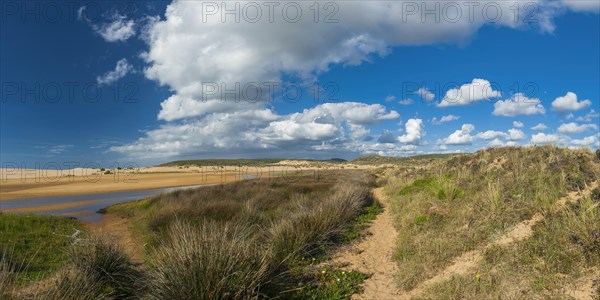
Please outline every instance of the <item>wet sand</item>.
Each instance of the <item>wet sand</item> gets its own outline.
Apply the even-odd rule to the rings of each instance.
[[[142,199],[156,195],[177,190],[200,188],[213,185],[215,184],[207,184],[203,185],[198,185],[152,189],[104,193],[60,196],[33,198],[0,201],[0,211],[6,213],[33,213],[43,215],[68,216],[77,218],[82,221],[91,223],[100,222],[104,216],[99,211],[109,206],[120,203]]]
[[[107,200],[91,200],[87,201],[66,202],[50,204],[36,206],[32,206],[22,207],[10,209],[2,209],[2,212],[9,213],[30,213],[48,211],[68,210],[71,209],[84,206],[101,203],[105,203],[110,202]],[[64,215],[73,215],[68,213],[63,214]]]
[[[118,203],[136,200],[176,189],[227,183],[253,178],[267,178],[283,176],[315,175],[319,172],[331,172],[331,166],[303,166],[276,165],[278,166],[246,167],[159,167],[151,167],[132,170],[123,170],[111,169],[110,175],[98,169],[44,170],[30,170],[0,169],[0,211],[7,213],[30,213],[74,216],[84,221],[97,222],[103,218],[96,212],[100,209]]]

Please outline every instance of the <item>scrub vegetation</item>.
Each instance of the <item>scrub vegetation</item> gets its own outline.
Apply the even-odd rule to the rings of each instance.
[[[505,299],[565,297],[565,287],[590,274],[598,278],[600,262],[600,226],[599,189],[594,187],[600,178],[600,161],[590,150],[572,150],[546,146],[542,147],[488,149],[442,161],[416,166],[400,166],[386,169],[384,177],[386,193],[391,197],[395,222],[399,236],[394,257],[398,263],[397,283],[400,290],[406,292],[424,288],[423,298],[464,298],[468,299],[489,298]],[[510,231],[518,235],[519,226],[532,229],[532,234],[517,238],[510,242],[497,242]],[[461,270],[430,284],[423,283],[447,271],[450,266]],[[480,263],[476,257],[480,255],[484,256]]]
[[[49,279],[52,283],[42,288],[20,288],[12,282],[4,281],[4,297],[58,299],[70,298],[101,299],[147,298],[153,299],[237,299],[282,297],[299,299],[348,296],[360,290],[360,284],[368,275],[333,269],[324,269],[319,265],[339,245],[360,237],[365,225],[379,210],[371,195],[374,177],[361,171],[347,171],[317,182],[311,177],[275,178],[267,180],[250,180],[196,189],[182,190],[107,208],[105,212],[130,219],[136,232],[145,243],[143,267],[134,267],[124,250],[108,236],[85,235],[74,245],[61,249],[61,268]],[[2,269],[2,274],[20,274]],[[48,217],[51,221],[64,219]]]
[[[350,253],[355,240],[379,247],[367,232],[372,221],[375,229],[384,218],[389,226],[383,231],[397,229],[386,245],[394,252],[384,260],[396,267],[382,269],[391,283],[387,294],[416,299],[563,299],[599,296],[600,267],[600,153],[546,146],[522,148],[510,147],[481,150],[472,154],[428,156],[405,159],[371,156],[353,161],[381,164],[368,170],[345,170],[320,178],[299,175],[264,178],[172,192],[109,207],[103,212],[130,225],[130,233],[140,240],[135,249],[124,248],[118,238],[84,229],[76,220],[56,217],[0,214],[0,299],[348,299],[354,294],[374,295],[371,290],[382,286],[372,282],[376,277],[339,264],[335,254]],[[384,208],[373,197],[372,191],[376,185],[378,198],[385,199]],[[132,250],[140,262],[132,263]]]

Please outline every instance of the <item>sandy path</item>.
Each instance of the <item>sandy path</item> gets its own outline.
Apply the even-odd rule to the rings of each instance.
[[[490,243],[478,249],[464,253],[454,260],[453,264],[448,267],[433,277],[423,282],[411,291],[400,295],[400,299],[408,299],[422,295],[427,288],[437,283],[451,279],[452,276],[474,273],[480,265],[483,258],[483,254],[485,250],[493,246],[506,246],[521,240],[529,238],[533,233],[533,226],[545,218],[540,214],[535,214],[531,219],[518,223],[513,229],[499,237]],[[556,202],[553,210],[557,211],[563,208],[568,204],[578,201],[581,197],[589,196],[592,190],[598,186],[595,182],[580,192],[572,192],[563,197]]]
[[[102,222],[95,224],[87,224],[92,232],[96,232],[101,234],[105,234],[112,238],[122,246],[124,251],[129,257],[134,265],[139,266],[143,265],[144,244],[140,236],[136,236],[133,231],[133,227],[129,219],[110,214],[105,214]]]
[[[393,225],[391,213],[389,209],[389,199],[383,192],[382,188],[378,188],[374,190],[374,196],[384,206],[384,211],[376,217],[369,229],[371,234],[357,244],[339,254],[333,259],[333,263],[348,265],[352,268],[364,273],[372,274],[372,277],[368,279],[364,282],[364,293],[353,295],[353,299],[397,299],[397,290],[395,286],[394,277],[397,270],[396,262],[391,258],[396,245],[397,235],[396,230]]]

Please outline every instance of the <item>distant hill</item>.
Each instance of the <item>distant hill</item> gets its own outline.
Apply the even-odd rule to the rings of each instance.
[[[424,155],[419,155],[407,157],[392,157],[388,156],[372,155],[362,156],[351,161],[352,163],[357,164],[398,164],[406,161],[422,159],[448,159],[462,154],[426,154]]]
[[[231,166],[256,166],[263,165],[276,164],[283,161],[301,161],[330,162],[334,163],[345,162],[347,161],[345,159],[337,158],[333,158],[326,160],[302,159],[293,159],[271,158],[263,158],[259,159],[211,159],[189,160],[181,160],[169,162],[159,165],[160,166],[176,166],[195,165],[204,166],[208,165]]]
[[[275,164],[285,161],[304,161],[319,162],[340,163],[349,162],[345,159],[339,158],[334,158],[321,160],[311,159],[296,159],[274,158],[262,158],[258,159],[209,159],[187,160],[180,160],[164,163],[157,166],[177,166],[194,165],[205,166],[209,165],[232,166],[255,166]],[[425,154],[423,155],[419,155],[407,157],[396,157],[376,155],[370,155],[362,156],[350,161],[352,163],[366,165],[389,164],[398,164],[406,161],[426,159],[447,159],[461,155],[462,154]]]
[[[334,162],[347,162],[347,160],[340,158],[332,158],[327,161]]]

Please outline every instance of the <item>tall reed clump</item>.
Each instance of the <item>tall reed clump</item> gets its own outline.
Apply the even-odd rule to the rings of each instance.
[[[241,225],[229,223],[224,224],[211,221],[204,221],[198,226],[180,220],[175,222],[170,226],[167,239],[162,241],[160,245],[152,254],[151,269],[148,282],[148,295],[150,299],[246,299],[255,297],[261,284],[266,280],[270,270],[270,253],[258,244],[252,236],[247,228]]]
[[[271,227],[269,231],[270,241],[276,261],[284,262],[288,259],[297,255],[314,255],[325,245],[332,242],[348,229],[355,217],[360,214],[363,208],[370,205],[373,201],[368,187],[364,182],[360,184],[345,181],[336,184],[332,189],[332,193],[310,208],[299,210],[280,220]]]
[[[68,254],[68,267],[62,271],[56,281],[54,286],[43,293],[39,298],[52,299],[112,299],[116,298],[121,299],[134,298],[140,285],[140,274],[132,268],[129,258],[118,244],[104,236],[93,236],[89,239],[72,246]]]
[[[499,182],[499,180],[498,180],[494,182],[492,181],[487,183],[487,189],[485,190],[486,194],[485,195],[484,200],[487,200],[487,205],[492,213],[497,213],[498,211],[501,207],[502,203],[501,204],[502,199],[501,186]]]

